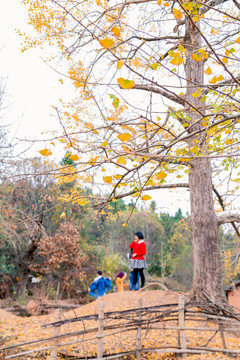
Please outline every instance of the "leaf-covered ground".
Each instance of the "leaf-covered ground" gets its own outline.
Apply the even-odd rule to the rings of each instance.
[[[178,303],[178,294],[173,292],[166,292],[158,290],[153,291],[137,292],[126,292],[109,294],[102,298],[74,310],[62,313],[62,319],[68,319],[98,313],[99,305],[99,301],[104,301],[104,311],[108,312],[128,309],[137,308],[141,297],[143,303],[143,307],[154,306],[159,304]],[[53,334],[53,328],[42,328],[43,325],[54,321],[54,313],[43,316],[34,316],[27,318],[18,317],[0,310],[0,339],[2,346],[27,342],[38,339],[51,337]],[[62,339],[61,342],[69,344],[61,348],[62,356],[60,353],[58,358],[62,358],[64,354],[69,354],[88,357],[95,356],[97,351],[97,339],[93,339],[96,334],[91,332],[81,336]],[[175,329],[163,330],[163,323],[156,323],[153,330],[142,330],[142,345],[144,348],[163,347],[175,347],[178,343],[178,336]],[[104,349],[106,353],[111,353],[126,352],[135,348],[137,343],[137,331],[129,331],[121,334],[114,334],[108,337],[104,338]],[[213,335],[214,331],[201,331],[187,330],[186,337],[188,346],[201,346],[205,345]],[[75,322],[61,327],[61,334],[79,331],[85,329],[95,328],[99,325],[95,319],[82,322]],[[240,350],[240,344],[239,333],[233,332],[226,332],[225,337],[226,345],[228,349]],[[209,354],[188,355],[186,359],[232,359],[232,357],[221,353]],[[39,343],[34,346],[25,345],[20,348],[7,350],[5,354],[9,355],[18,352],[33,349],[49,347],[51,343]],[[143,359],[160,359],[164,360],[177,358],[172,354],[157,354],[149,353],[141,355]],[[34,358],[49,359],[49,350],[47,349],[37,353],[29,354],[24,356],[23,359],[30,359]],[[187,321],[185,325],[189,327],[201,327],[216,328],[216,324],[204,322],[199,322]],[[208,344],[208,347],[224,348],[219,331]],[[128,318],[116,319],[109,318],[105,320],[105,326],[127,322]],[[176,326],[176,323],[167,322],[164,327]],[[77,340],[87,338],[90,340],[76,343],[73,342]],[[116,332],[117,328],[108,332]]]

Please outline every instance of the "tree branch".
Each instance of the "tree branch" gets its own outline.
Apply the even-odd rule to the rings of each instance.
[[[144,188],[140,190],[134,190],[127,192],[126,192],[123,194],[118,195],[114,196],[114,199],[120,199],[134,194],[139,192],[143,192],[152,190],[161,189],[180,188],[184,187],[185,188],[189,188],[189,184],[187,183],[180,183],[176,184],[166,184],[151,186]],[[104,202],[100,203],[94,204],[94,207],[98,207],[105,203],[106,202]],[[110,201],[111,201],[111,199],[107,199]]]
[[[240,224],[240,214],[236,214],[224,213],[224,212],[219,215],[217,215],[218,224],[220,225],[223,224],[228,223],[239,222]]]
[[[238,0],[233,0],[234,4],[236,5],[239,10],[240,8],[240,4],[236,1]]]
[[[216,195],[223,210],[225,210],[225,206],[223,200],[221,196],[214,186],[213,185],[213,190]],[[238,237],[240,238],[240,232],[239,232],[238,228],[234,222],[231,222],[232,225]]]
[[[176,96],[172,95],[165,91],[157,88],[150,85],[140,84],[135,84],[134,89],[144,90],[147,91],[159,94],[171,100],[172,101],[177,103],[183,106],[185,105],[185,101]]]
[[[210,88],[211,91],[212,90],[220,88],[218,87],[227,86],[239,86],[238,83],[237,83],[232,79],[227,79],[227,80],[220,82],[219,83],[215,85],[207,86],[207,87],[203,92],[203,94],[207,94]],[[238,76],[236,78],[238,82],[240,80],[240,76]]]
[[[213,0],[209,2],[210,3],[206,5],[208,6],[203,7],[202,12],[201,10],[201,14],[205,13],[218,5],[222,4],[227,1],[229,0]]]

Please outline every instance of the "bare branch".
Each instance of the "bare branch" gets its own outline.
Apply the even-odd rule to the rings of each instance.
[[[176,102],[179,104],[183,106],[185,105],[185,101],[180,98],[180,97],[176,95],[177,96],[172,95],[166,91],[160,89],[152,86],[151,85],[139,84],[135,84],[134,89],[144,90],[147,91],[159,94],[171,100],[171,101]]]
[[[227,223],[231,223],[236,222],[240,223],[240,214],[231,214],[223,212],[222,214],[221,212],[221,214],[217,216],[218,222],[219,225]]]
[[[237,0],[233,0],[234,4],[239,8],[237,9],[240,9],[240,5]]]

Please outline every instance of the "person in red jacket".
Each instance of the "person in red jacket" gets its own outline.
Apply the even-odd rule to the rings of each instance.
[[[141,280],[141,287],[144,287],[145,282],[145,278],[143,270],[147,268],[147,265],[144,258],[144,255],[146,255],[146,245],[144,241],[143,242],[144,237],[142,233],[137,231],[134,235],[135,239],[129,246],[129,248],[133,249],[132,260],[131,258],[130,267],[129,265],[130,270],[133,270],[134,277],[133,278],[133,290],[136,290],[136,286],[138,278],[138,274],[140,274]]]

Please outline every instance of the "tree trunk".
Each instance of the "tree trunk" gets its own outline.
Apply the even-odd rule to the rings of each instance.
[[[25,252],[19,264],[19,271],[18,275],[20,279],[20,280],[17,287],[17,295],[20,296],[25,297],[26,293],[27,283],[29,279],[29,275],[31,271],[30,266],[32,264],[37,248],[37,244],[42,236],[46,235],[45,230],[42,224],[43,222],[43,214],[39,215],[39,220],[32,223],[32,232],[29,237],[29,243]]]
[[[219,300],[219,297],[223,295],[221,280],[219,244],[218,235],[218,223],[213,204],[212,187],[212,182],[211,165],[209,159],[198,159],[194,161],[193,166],[190,171],[189,178],[191,209],[191,227],[193,247],[193,258],[194,262],[193,277],[193,295],[197,298],[202,298],[202,292],[204,292],[214,301]]]
[[[192,161],[189,176],[189,184],[191,208],[191,227],[193,247],[193,256],[194,262],[192,295],[196,298],[203,298],[203,292],[207,294],[213,301],[219,300],[219,295],[223,296],[223,291],[220,279],[220,260],[218,230],[218,223],[213,204],[212,185],[212,173],[210,160],[198,158]],[[186,18],[186,24],[185,47],[187,51],[185,70],[187,82],[186,100],[193,105],[196,109],[200,109],[200,112],[190,109],[186,112],[191,118],[190,124],[192,125],[190,132],[201,129],[202,120],[198,121],[204,113],[203,104],[200,100],[200,97],[193,97],[192,94],[198,89],[198,85],[204,84],[204,58],[200,61],[196,61],[192,59],[192,54],[201,54],[197,51],[202,47],[201,43],[200,26],[200,19],[197,23],[193,23],[190,18]],[[190,140],[189,147],[196,145],[201,149],[201,153],[205,153],[206,146],[205,139],[200,133]]]

